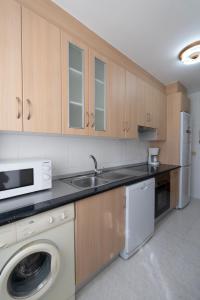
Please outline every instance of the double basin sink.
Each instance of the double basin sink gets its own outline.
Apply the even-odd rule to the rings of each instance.
[[[145,174],[144,173],[144,172],[132,170],[130,168],[126,168],[116,171],[107,171],[100,173],[102,174],[94,175],[85,175],[77,177],[70,178],[64,179],[62,181],[75,187],[83,189],[92,188],[98,187],[103,185],[108,184],[114,181],[121,180],[130,177],[138,177]]]

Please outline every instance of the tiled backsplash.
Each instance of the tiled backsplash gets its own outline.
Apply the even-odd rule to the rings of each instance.
[[[89,170],[93,169],[93,163],[89,156],[91,154],[95,155],[98,161],[100,168],[105,167],[110,167],[122,164],[137,163],[147,161],[147,153],[148,143],[143,142],[136,140],[120,140],[89,137],[71,137],[67,136],[45,135],[22,134],[8,133],[0,133],[0,159],[4,159],[29,158],[33,157],[42,158],[47,158],[53,160],[53,175],[57,175],[62,174]]]

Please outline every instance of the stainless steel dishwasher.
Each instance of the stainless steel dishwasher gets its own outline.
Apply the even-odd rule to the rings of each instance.
[[[126,187],[126,198],[125,221],[125,246],[124,250],[120,254],[122,258],[127,259],[131,256],[151,238],[154,232],[155,198],[155,178],[149,179]]]

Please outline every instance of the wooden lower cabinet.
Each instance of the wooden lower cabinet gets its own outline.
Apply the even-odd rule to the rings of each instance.
[[[179,169],[175,169],[170,172],[170,207],[172,208],[176,208],[178,203],[179,195],[179,174],[180,170]]]
[[[115,257],[123,249],[125,240],[124,233],[124,227],[125,221],[124,217],[125,195],[124,187],[120,187],[85,199],[77,202],[76,205],[75,233],[76,267],[76,285],[81,286],[86,282],[99,270]]]

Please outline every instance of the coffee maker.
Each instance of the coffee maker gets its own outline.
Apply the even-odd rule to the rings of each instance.
[[[159,154],[159,150],[161,149],[158,148],[149,148],[148,153],[148,163],[149,165],[158,166],[160,163],[158,159]]]

